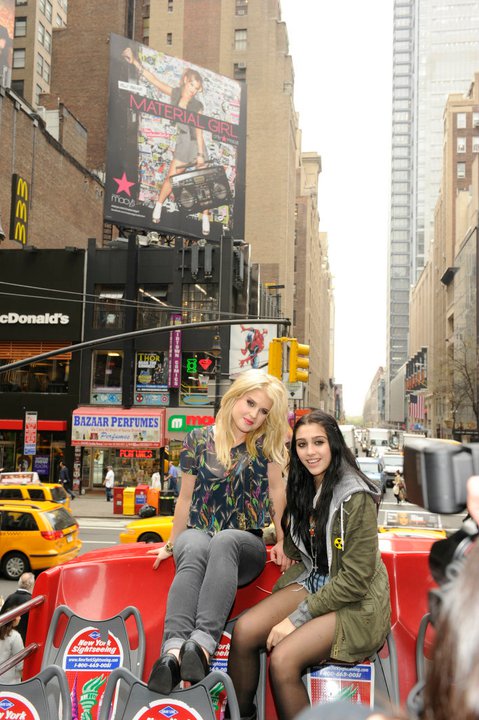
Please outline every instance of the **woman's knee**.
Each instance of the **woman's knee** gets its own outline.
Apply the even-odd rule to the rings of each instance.
[[[232,644],[234,644],[236,648],[243,649],[255,649],[261,647],[261,643],[257,636],[257,634],[254,630],[247,613],[245,613],[236,620],[232,634]]]
[[[283,682],[283,679],[287,679],[296,675],[301,675],[302,668],[301,668],[294,662],[294,658],[287,651],[282,643],[280,643],[274,647],[270,655],[270,672],[274,682]]]
[[[208,551],[209,539],[206,534],[199,531],[186,530],[185,532],[181,533],[175,542],[174,555],[175,561],[178,570],[178,563],[184,561],[192,560],[197,561],[197,560],[206,562]]]

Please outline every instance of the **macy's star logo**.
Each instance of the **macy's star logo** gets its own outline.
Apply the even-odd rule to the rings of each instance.
[[[124,191],[127,195],[131,197],[131,193],[130,190],[131,186],[136,184],[127,180],[126,173],[124,172],[121,178],[113,178],[118,185],[117,189],[117,193]]]

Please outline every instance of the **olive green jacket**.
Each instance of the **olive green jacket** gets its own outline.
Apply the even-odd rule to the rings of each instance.
[[[390,629],[390,601],[388,576],[378,548],[377,511],[373,493],[359,477],[353,474],[342,477],[334,491],[327,531],[329,581],[315,593],[309,595],[289,617],[297,627],[314,618],[332,612],[336,612],[336,630],[331,652],[331,658],[343,662],[361,661],[370,656],[382,646]],[[295,582],[302,582],[308,575],[312,565],[310,557],[298,548],[301,543],[296,543],[289,534],[285,539],[284,547],[286,555],[300,562],[293,565],[283,574],[274,587],[275,591]]]

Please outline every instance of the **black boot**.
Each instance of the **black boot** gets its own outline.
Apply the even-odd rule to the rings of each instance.
[[[170,694],[175,687],[180,683],[180,670],[178,661],[176,657],[169,653],[164,653],[154,664],[148,682],[148,688],[154,692],[161,694]]]

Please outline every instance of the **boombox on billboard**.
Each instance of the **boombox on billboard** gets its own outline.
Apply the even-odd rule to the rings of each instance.
[[[180,209],[187,213],[194,213],[231,203],[232,196],[228,180],[223,166],[208,163],[203,168],[190,170],[171,176],[172,191],[176,202]]]

